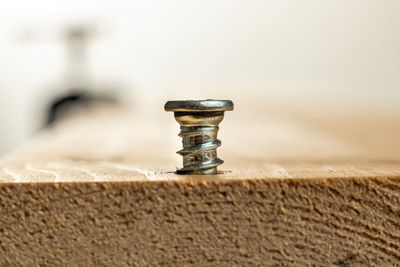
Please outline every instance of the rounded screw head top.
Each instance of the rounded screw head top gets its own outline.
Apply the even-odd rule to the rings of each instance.
[[[209,99],[207,100],[186,100],[168,101],[164,107],[166,111],[187,111],[196,112],[229,111],[233,110],[234,106],[233,102],[230,100],[213,100]]]
[[[179,135],[182,139],[183,149],[177,152],[179,154],[183,156],[183,167],[176,171],[179,174],[217,174],[217,166],[224,162],[217,157],[217,147],[221,146],[221,141],[217,139],[219,124],[223,119],[225,111],[232,111],[234,107],[232,100],[190,100],[168,101],[164,107],[166,111],[173,111],[175,119],[180,125],[181,131]]]

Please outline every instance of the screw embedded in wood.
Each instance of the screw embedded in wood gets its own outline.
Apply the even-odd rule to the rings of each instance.
[[[164,107],[166,111],[173,111],[175,119],[180,125],[181,131],[178,136],[182,137],[183,149],[177,152],[179,154],[183,156],[183,167],[176,171],[179,174],[217,174],[217,166],[224,162],[217,157],[217,147],[221,146],[221,141],[217,139],[219,124],[223,119],[225,111],[232,111],[234,106],[231,100],[184,100],[182,101],[168,101]]]

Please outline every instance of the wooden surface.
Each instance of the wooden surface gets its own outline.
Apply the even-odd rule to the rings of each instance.
[[[223,145],[217,151],[224,162],[217,176],[180,176],[173,173],[181,163],[181,158],[174,152],[180,149],[179,129],[171,114],[161,110],[150,113],[137,113],[124,108],[109,107],[89,109],[85,114],[67,120],[54,128],[43,132],[0,161],[0,265],[103,265],[216,265],[325,266],[396,266],[400,261],[400,117],[395,114],[366,114],[354,112],[282,112],[271,109],[267,111],[246,109],[236,103],[236,111],[226,113],[219,135]]]

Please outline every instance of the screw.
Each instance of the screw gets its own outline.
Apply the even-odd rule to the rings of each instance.
[[[217,158],[217,153],[216,149],[221,145],[221,141],[217,139],[218,127],[219,123],[223,120],[224,112],[233,110],[234,104],[229,100],[185,100],[181,101],[168,101],[164,107],[166,111],[173,111],[175,119],[180,125],[181,131],[178,136],[182,137],[183,149],[177,152],[179,154],[183,156],[183,167],[176,172],[179,174],[217,174],[217,166],[223,163],[222,159]]]

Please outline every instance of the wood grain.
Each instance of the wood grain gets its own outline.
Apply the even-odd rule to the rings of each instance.
[[[178,125],[171,115],[162,111],[137,113],[125,108],[105,107],[87,110],[85,114],[65,121],[53,128],[43,132],[0,161],[0,265],[16,265],[35,266],[39,265],[78,266],[108,265],[127,266],[179,265],[212,266],[252,265],[275,266],[400,266],[400,120],[396,115],[362,116],[348,112],[332,114],[243,110],[229,113],[221,125],[219,155],[225,162],[216,176],[184,176],[174,174],[175,169],[181,165],[181,158],[174,153],[181,147],[178,135]]]

